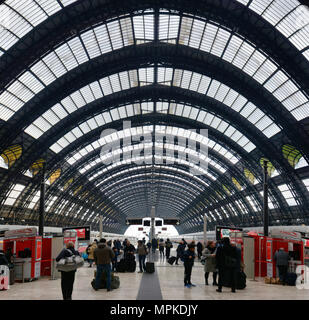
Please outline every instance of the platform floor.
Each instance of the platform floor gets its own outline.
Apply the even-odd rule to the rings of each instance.
[[[222,293],[216,293],[217,287],[212,286],[212,275],[210,275],[210,285],[205,287],[204,280],[204,270],[200,262],[196,261],[192,273],[192,283],[196,284],[196,287],[188,288],[184,287],[183,280],[184,268],[182,264],[178,266],[175,265],[171,266],[164,260],[159,259],[156,263],[156,270],[155,274],[148,274],[138,273],[138,266],[135,273],[118,273],[121,283],[120,288],[109,292],[103,289],[98,291],[94,291],[90,284],[94,274],[95,266],[89,268],[87,263],[77,271],[72,298],[78,300],[158,300],[161,296],[163,300],[270,300],[309,300],[309,290],[300,290],[295,287],[265,284],[263,278],[258,281],[254,281],[247,279],[247,287],[243,290],[239,290],[235,293],[231,293],[229,288],[224,288]],[[61,287],[61,279],[51,280],[47,277],[43,277],[38,280],[32,282],[22,283],[16,283],[10,287],[8,291],[0,291],[0,300],[62,300]]]

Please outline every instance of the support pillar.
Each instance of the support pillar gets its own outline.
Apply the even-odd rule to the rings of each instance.
[[[39,236],[43,236],[44,226],[44,222],[45,204],[45,178],[46,168],[46,164],[47,163],[43,162],[42,174],[41,178],[40,193],[40,197],[39,216]]]
[[[99,238],[102,239],[103,231],[103,217],[101,214],[99,217],[100,220],[99,225]]]
[[[263,203],[264,221],[264,236],[268,236],[269,221],[268,208],[268,174],[267,170],[268,166],[268,161],[264,160],[264,175],[263,194]]]
[[[204,230],[203,228],[204,234],[204,244],[206,248],[207,242],[207,218],[206,213],[203,218],[204,220]]]

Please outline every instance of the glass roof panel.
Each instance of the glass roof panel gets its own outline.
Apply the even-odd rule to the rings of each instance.
[[[197,19],[183,17],[180,22],[180,18],[174,15],[160,14],[163,30],[166,35],[166,25],[176,31],[180,24],[180,34],[179,42],[191,46],[198,47],[202,50],[209,52],[222,52],[225,44],[227,44],[223,58],[250,74],[262,84],[267,79],[271,77],[265,85],[266,89],[272,92],[277,89],[274,94],[282,98],[294,94],[299,91],[291,81],[287,82],[284,88],[278,89],[282,83],[287,81],[287,77],[280,71],[276,73],[277,68],[265,55],[234,34],[228,43],[230,36],[228,31]],[[76,37],[61,46],[36,63],[31,69],[37,77],[42,79],[43,84],[47,85],[71,69],[88,60],[84,47],[86,48],[91,58],[103,53],[106,48],[110,51],[133,43],[131,19],[122,17],[121,22],[115,21],[94,28],[81,34],[81,38]],[[199,76],[194,74],[194,81],[189,77],[192,73],[177,71],[174,75],[174,84],[203,93],[207,91],[209,79],[199,79]],[[152,14],[141,16],[134,16],[133,21],[136,38],[141,31],[140,37],[153,39],[153,22],[154,18]],[[139,69],[139,80],[141,85],[153,82],[153,69]],[[163,75],[163,69],[159,71],[159,80],[168,85],[173,77],[168,68]],[[34,92],[42,90],[43,86],[37,80],[35,84],[29,85],[29,89]],[[8,108],[5,119],[12,113],[8,111],[19,110],[22,104],[18,108],[3,104],[3,108]],[[21,100],[25,103],[33,96],[28,92]],[[28,87],[19,77],[15,85]],[[119,90],[119,81],[112,83],[115,87],[114,92]],[[113,91],[105,82],[107,95]],[[218,99],[222,101],[224,92],[218,92]],[[128,88],[128,80],[122,80],[124,87]],[[137,78],[131,80],[131,86],[138,82]],[[213,86],[210,91],[210,95],[215,94]],[[301,105],[295,105],[295,110]],[[111,79],[104,79],[108,83]],[[192,39],[197,36],[201,39]],[[280,93],[285,91],[285,96]]]

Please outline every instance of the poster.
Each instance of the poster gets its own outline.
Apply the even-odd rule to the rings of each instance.
[[[267,277],[272,278],[273,276],[273,264],[271,263],[267,263]]]
[[[272,261],[272,243],[271,241],[267,241],[266,246],[266,260],[268,261]]]
[[[42,241],[40,240],[36,240],[36,260],[40,260],[41,259],[42,247]]]

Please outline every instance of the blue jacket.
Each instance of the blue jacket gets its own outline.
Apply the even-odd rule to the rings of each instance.
[[[184,264],[191,264],[193,265],[194,263],[194,259],[196,255],[194,251],[192,251],[189,249],[187,249],[183,254],[183,258]],[[190,260],[189,256],[193,257]]]
[[[177,255],[181,257],[184,253],[185,251],[186,245],[184,244],[179,244],[176,250],[177,251]]]

